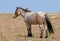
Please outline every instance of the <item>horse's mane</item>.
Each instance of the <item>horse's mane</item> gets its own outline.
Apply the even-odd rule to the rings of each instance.
[[[26,8],[27,9],[23,9],[22,7],[17,7],[17,9],[21,9],[25,11],[26,12],[32,12]]]

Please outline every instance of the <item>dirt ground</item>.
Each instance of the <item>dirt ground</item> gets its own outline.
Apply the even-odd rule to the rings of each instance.
[[[27,37],[27,30],[26,26],[24,22],[24,19],[20,16],[15,19],[11,16],[13,16],[13,14],[0,14],[0,41],[60,41],[60,14],[51,14],[47,15],[49,16],[51,22],[54,29],[55,34],[49,34],[49,38],[45,39],[38,38],[40,37],[40,32],[39,34],[40,30],[38,25],[32,25],[32,29],[33,37]]]

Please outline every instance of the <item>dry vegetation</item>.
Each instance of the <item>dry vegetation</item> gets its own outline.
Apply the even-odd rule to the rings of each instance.
[[[33,37],[27,37],[27,33],[26,26],[24,22],[22,17],[20,16],[15,19],[14,20],[12,16],[14,15],[12,14],[0,14],[0,41],[60,41],[60,14],[50,14],[49,17],[53,26],[55,33],[56,34],[52,34],[50,35],[49,33],[49,38],[45,39],[43,39],[39,38],[40,34],[39,32],[40,32],[38,25],[33,25],[32,28]]]

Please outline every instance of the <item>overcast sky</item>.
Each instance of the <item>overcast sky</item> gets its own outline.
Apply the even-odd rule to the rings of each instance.
[[[0,0],[0,12],[14,12],[17,6],[20,7],[27,8],[35,12],[40,12],[38,11],[47,12],[60,12],[60,0]]]

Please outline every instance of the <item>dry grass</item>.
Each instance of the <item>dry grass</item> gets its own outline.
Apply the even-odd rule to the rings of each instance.
[[[55,34],[50,35],[49,33],[49,38],[45,39],[43,39],[39,38],[40,34],[39,35],[39,31],[40,33],[38,25],[33,25],[32,28],[33,37],[27,37],[27,33],[26,26],[24,22],[22,17],[20,16],[15,19],[14,20],[12,16],[14,15],[10,14],[0,14],[0,41],[60,41],[60,14],[56,15],[51,15],[53,14],[49,15],[49,17],[50,19],[54,29],[55,33]],[[50,18],[54,16],[57,16],[53,18]]]

